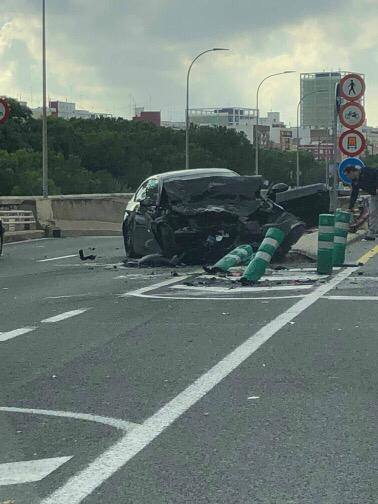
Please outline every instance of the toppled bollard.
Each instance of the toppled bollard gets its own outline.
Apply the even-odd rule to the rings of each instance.
[[[241,283],[244,285],[248,285],[252,283],[256,283],[264,274],[273,256],[285,238],[285,234],[280,228],[270,227],[268,230],[263,241],[254,257],[249,264],[241,279]]]
[[[82,261],[93,260],[97,259],[96,258],[96,256],[91,254],[92,255],[85,256],[84,253],[83,249],[80,249],[79,252],[79,256]]]
[[[226,272],[232,267],[238,266],[245,265],[249,263],[253,255],[253,249],[251,245],[241,245],[234,249],[221,259],[213,266],[204,268],[208,273]]]
[[[351,216],[350,212],[343,211],[341,210],[337,210],[335,216],[334,242],[333,255],[333,266],[341,266],[344,264],[345,260],[346,249],[348,232],[350,225],[351,220]]]
[[[333,269],[333,259],[334,237],[335,216],[332,214],[320,214],[319,217],[318,248],[317,271],[320,274],[331,274]]]

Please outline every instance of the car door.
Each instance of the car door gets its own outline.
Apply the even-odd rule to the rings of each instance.
[[[151,229],[151,223],[156,209],[158,194],[158,181],[155,177],[147,180],[140,188],[135,195],[133,241],[133,246],[136,254],[141,256],[160,251],[153,235]]]

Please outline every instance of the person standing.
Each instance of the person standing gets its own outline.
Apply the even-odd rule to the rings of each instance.
[[[369,210],[368,233],[366,237],[368,239],[374,240],[378,235],[378,198],[377,194],[378,182],[378,169],[366,167],[358,167],[354,165],[345,167],[344,173],[352,182],[352,190],[350,198],[349,209],[353,210],[359,194],[360,190],[367,192],[370,196],[369,205]]]

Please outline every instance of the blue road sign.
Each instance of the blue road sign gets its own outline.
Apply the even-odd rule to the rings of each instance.
[[[366,166],[365,165],[360,159],[357,158],[352,157],[344,159],[340,164],[339,167],[339,176],[342,181],[350,186],[353,182],[345,175],[344,171],[347,166],[354,166],[358,168],[362,168]]]

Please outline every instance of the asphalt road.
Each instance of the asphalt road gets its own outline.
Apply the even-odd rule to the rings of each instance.
[[[18,504],[266,504],[377,504],[377,349],[378,255],[374,255],[364,267],[343,269],[313,285],[294,279],[312,272],[283,271],[264,288],[246,290],[198,286],[196,268],[178,270],[176,276],[168,269],[141,270],[122,267],[123,251],[120,237],[45,240],[7,245],[0,263],[0,503],[10,500]],[[374,247],[374,242],[362,242],[351,247],[348,260],[354,261]],[[80,262],[76,251],[84,247],[86,253],[96,254],[96,261]]]

